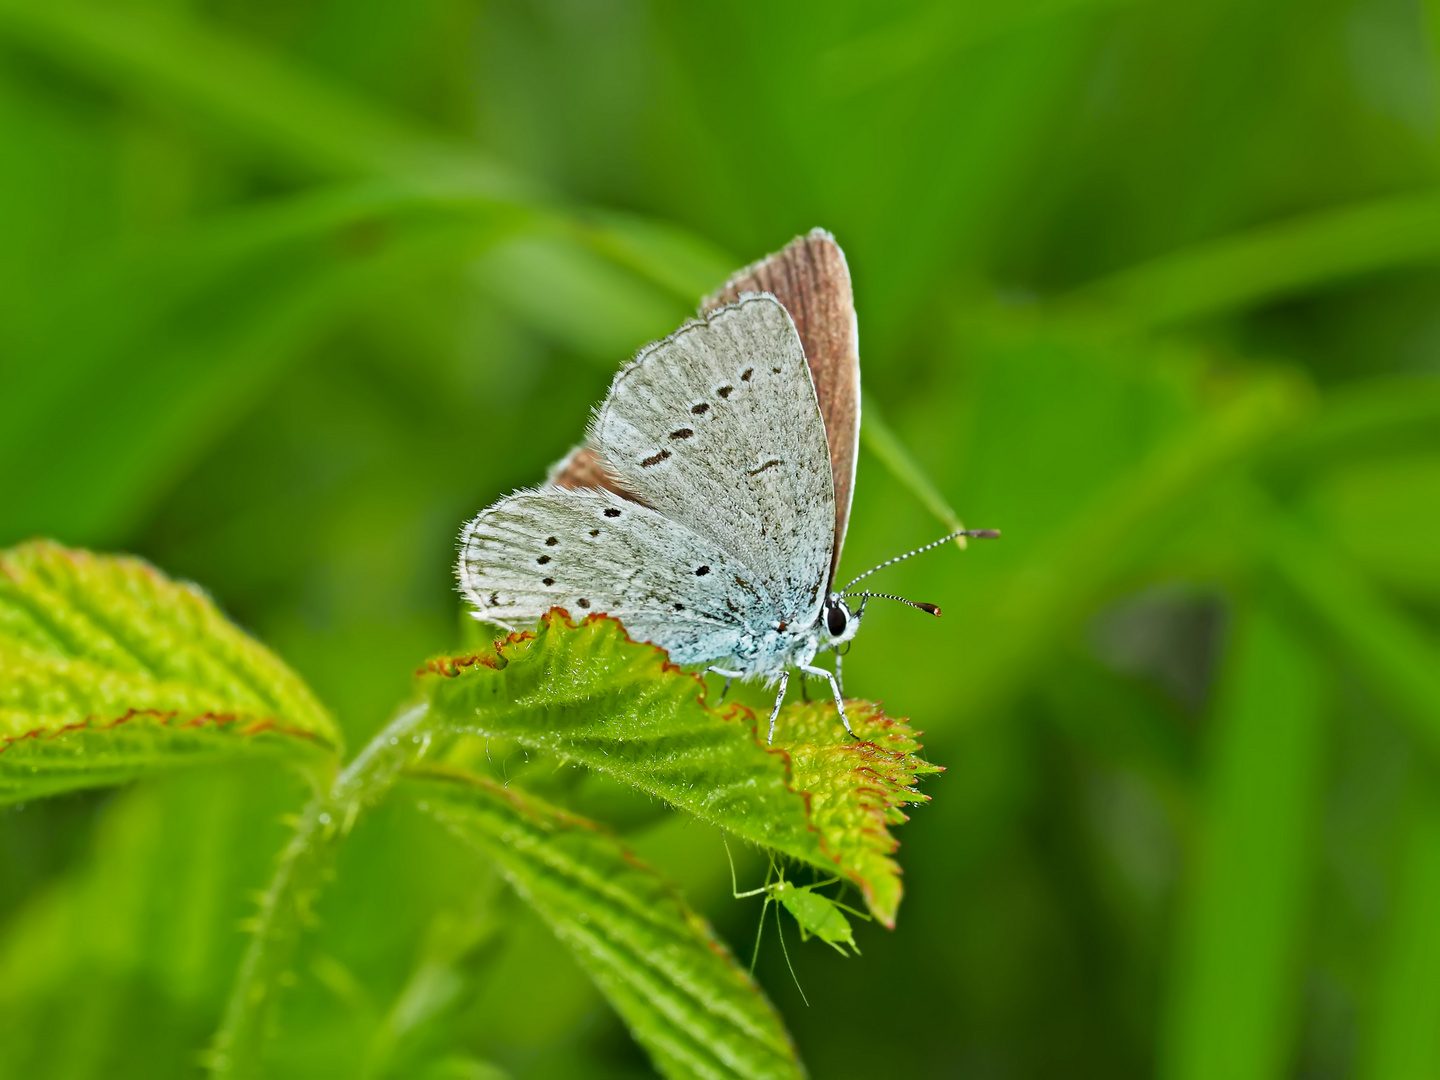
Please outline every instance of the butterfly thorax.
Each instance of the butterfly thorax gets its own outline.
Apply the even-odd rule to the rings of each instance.
[[[724,665],[752,677],[777,678],[783,671],[811,663],[820,647],[820,624],[816,622],[802,628],[768,628],[758,633],[743,634],[737,642],[734,654],[724,661]]]
[[[858,631],[859,621],[838,594],[831,592],[815,617],[796,626],[780,624],[741,636],[734,655],[726,659],[726,666],[755,677],[772,678],[779,676],[783,670],[811,665],[818,651],[849,642]]]

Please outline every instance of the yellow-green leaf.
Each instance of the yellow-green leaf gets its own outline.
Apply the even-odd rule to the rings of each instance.
[[[671,664],[659,647],[631,641],[615,619],[593,615],[577,626],[558,610],[545,617],[536,633],[516,634],[478,655],[432,662],[422,674],[421,687],[438,721],[482,734],[510,739],[584,763],[750,841],[843,876],[859,887],[878,920],[893,926],[901,891],[889,827],[906,819],[898,807],[927,799],[913,789],[918,776],[937,770],[916,756],[919,746],[907,724],[885,717],[877,706],[855,701],[846,707],[859,740],[847,737],[832,705],[796,705],[781,711],[774,745],[766,746],[754,713],[738,704],[715,710],[706,703],[704,680]]]
[[[198,588],[172,581],[140,559],[99,555],[34,541],[0,553],[0,802],[11,802],[78,788],[112,784],[159,769],[202,760],[259,754],[299,755],[337,751],[341,740],[335,724],[298,677],[267,650],[230,623]]]

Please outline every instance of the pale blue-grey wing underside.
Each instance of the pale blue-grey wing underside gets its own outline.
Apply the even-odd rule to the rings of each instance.
[[[592,425],[587,443],[601,456],[623,486],[660,515],[721,550],[774,602],[769,621],[804,627],[817,619],[828,581],[835,527],[833,480],[824,423],[800,340],[790,316],[773,296],[747,295],[641,351],[635,360],[618,374]]]
[[[483,512],[463,529],[458,573],[461,587],[481,618],[512,629],[530,628],[549,609],[559,605],[577,618],[588,612],[604,612],[621,620],[632,638],[661,645],[676,663],[693,664],[731,657],[742,636],[762,630],[776,604],[744,566],[713,543],[651,509],[599,489],[570,490],[548,487],[511,494]]]

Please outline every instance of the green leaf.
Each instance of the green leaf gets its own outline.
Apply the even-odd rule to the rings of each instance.
[[[417,773],[406,781],[409,794],[456,835],[498,863],[515,888],[532,904],[595,980],[665,1075],[673,1077],[796,1077],[803,1074],[780,1019],[758,987],[711,930],[657,873],[635,859],[614,837],[588,822],[486,779],[458,774]]]
[[[618,778],[741,837],[847,878],[860,888],[873,914],[888,927],[894,925],[901,889],[888,826],[905,820],[901,805],[927,801],[913,789],[916,777],[937,770],[914,755],[920,748],[910,728],[867,703],[852,703],[847,710],[860,742],[848,739],[832,705],[789,706],[780,713],[774,746],[765,746],[754,712],[733,703],[722,711],[706,705],[704,680],[670,664],[657,646],[632,642],[615,619],[591,615],[577,627],[558,609],[543,619],[537,632],[511,635],[488,652],[433,662],[422,672],[421,689],[439,722],[549,751]]]
[[[112,784],[160,769],[209,759],[261,754],[301,757],[338,750],[341,738],[334,723],[296,675],[268,651],[231,624],[198,588],[173,582],[139,559],[98,555],[34,541],[0,554],[0,802],[14,802],[71,789]]]

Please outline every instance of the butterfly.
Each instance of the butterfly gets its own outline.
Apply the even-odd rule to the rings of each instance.
[[[869,597],[893,598],[938,615],[939,608],[880,593],[850,591],[833,587],[852,502],[860,424],[858,333],[849,274],[843,253],[830,234],[818,229],[739,273],[703,304],[700,317],[640,351],[617,376],[590,424],[586,441],[553,468],[544,486],[512,493],[480,513],[461,531],[458,579],[476,618],[509,629],[534,622],[553,607],[614,615],[634,638],[659,644],[680,665],[702,665],[727,679],[761,678],[779,685],[769,724],[770,741],[792,669],[828,681],[846,730],[839,647],[855,638]],[[994,530],[962,530],[884,563],[884,567],[962,535],[989,537]],[[837,652],[834,673],[813,663],[826,647]]]

